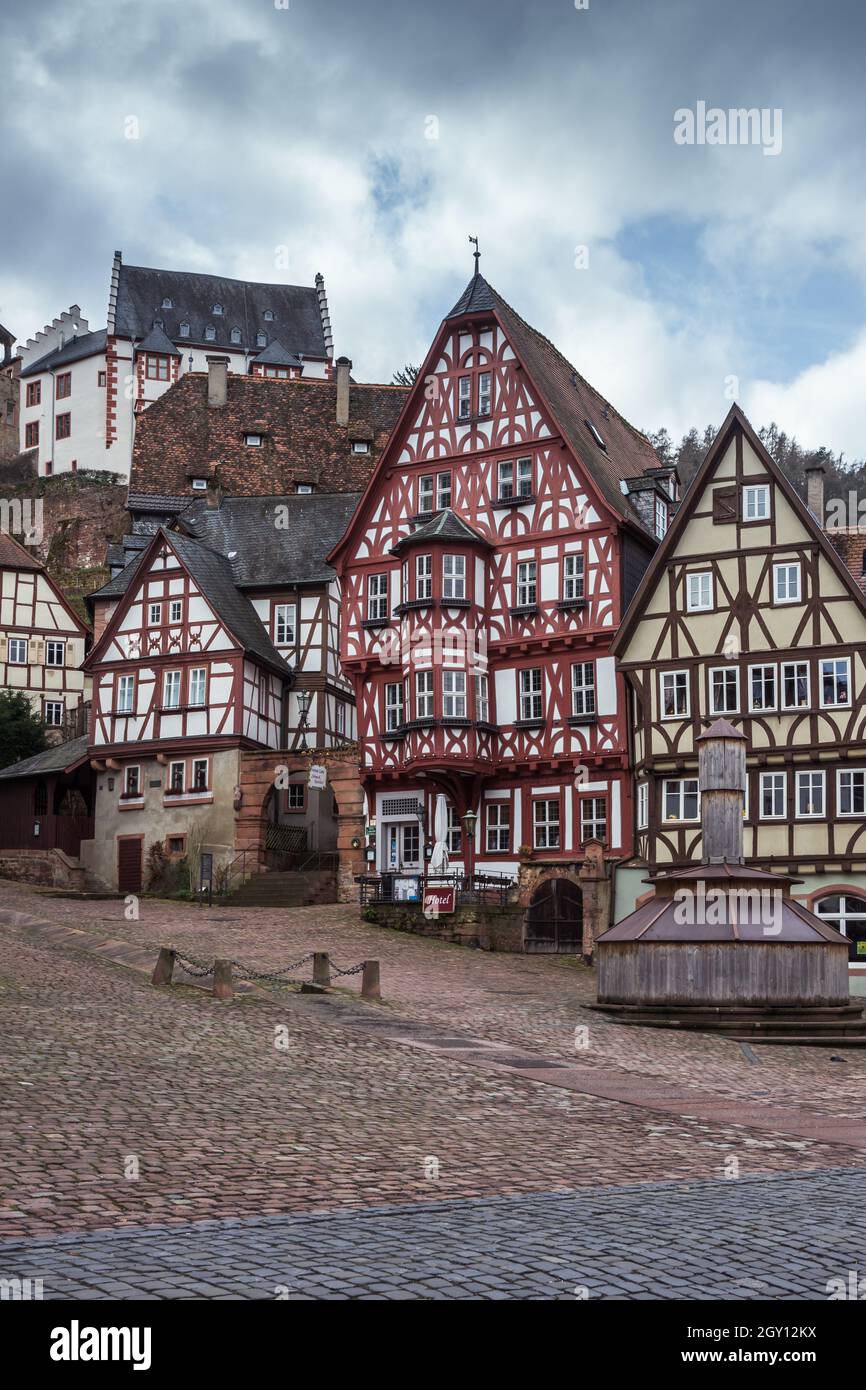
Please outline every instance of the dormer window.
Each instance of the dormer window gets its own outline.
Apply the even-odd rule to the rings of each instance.
[[[207,480],[203,478],[192,478],[192,486],[193,490],[206,490],[207,486]]]
[[[274,319],[274,314],[272,310],[266,309],[263,315],[264,320],[271,323]]]
[[[245,445],[249,447],[261,447],[262,441],[262,435],[255,433],[245,433],[244,438]]]
[[[296,492],[299,494],[313,494],[313,486],[309,484],[302,484],[298,483],[296,487]]]
[[[267,336],[263,331],[259,331],[256,335],[256,345],[261,348],[267,347]]]
[[[212,311],[213,315],[218,316],[222,316],[224,311],[223,306],[219,303],[215,303],[212,307]]]
[[[205,329],[205,337],[206,341],[215,341],[216,337],[216,330],[214,326],[208,325]]]
[[[164,330],[165,325],[164,320],[160,319],[155,319],[152,326],[159,329]]]
[[[190,337],[190,326],[188,322],[182,322],[179,327],[179,332],[181,337],[186,338]]]
[[[606,444],[603,437],[595,425],[589,419],[585,419],[585,423],[595,441],[601,449],[606,451]]]
[[[171,297],[165,297],[162,299],[161,306],[162,309],[170,309],[174,306]]]
[[[236,327],[231,330],[231,342],[235,344],[241,344],[241,332],[239,328]]]
[[[370,447],[368,441],[356,440],[352,442],[352,452],[356,454],[368,454]]]
[[[668,519],[668,511],[667,504],[662,498],[656,498],[655,503],[655,533],[658,539],[663,539],[667,531]]]

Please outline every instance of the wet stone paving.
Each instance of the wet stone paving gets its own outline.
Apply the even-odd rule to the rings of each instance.
[[[720,1037],[624,1027],[593,1012],[594,974],[571,960],[476,953],[361,923],[356,907],[210,910],[144,900],[139,921],[126,921],[120,901],[74,902],[0,880],[0,1148],[0,1280],[40,1278],[46,1298],[583,1298],[797,1299],[825,1297],[828,1280],[866,1273],[866,1051],[782,1046],[747,1049]],[[148,982],[158,946],[172,943],[196,958],[233,957],[262,972],[321,949],[345,966],[370,957],[381,960],[383,1003],[361,1002],[358,976],[343,977],[326,997],[266,983],[222,1004],[195,980],[156,990]]]

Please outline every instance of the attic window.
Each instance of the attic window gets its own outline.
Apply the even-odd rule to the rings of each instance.
[[[214,341],[216,338],[216,330],[214,326],[208,325],[205,329],[205,337],[207,341]]]
[[[352,451],[356,454],[364,454],[369,453],[370,446],[368,442],[363,440],[354,440],[352,443]]]
[[[241,340],[241,332],[239,328],[233,328],[231,331],[231,342],[234,343],[240,344]]]
[[[606,444],[604,439],[597,428],[589,419],[585,419],[585,423],[595,441],[599,446],[602,449],[606,451]]]
[[[207,486],[207,480],[203,478],[192,478],[192,486],[193,490],[206,490]]]
[[[262,441],[262,435],[255,433],[246,433],[244,436],[244,442],[247,447],[261,447]]]
[[[263,317],[265,321],[272,322],[274,319],[274,314],[272,310],[266,309],[264,312]]]
[[[308,484],[297,484],[296,488],[297,494],[310,494],[314,491],[312,485]]]
[[[152,327],[157,328],[164,330],[165,325],[164,320],[160,319],[154,319]]]
[[[212,313],[217,316],[222,316],[224,311],[223,310],[223,306],[219,303],[215,303],[212,307]]]
[[[267,346],[267,336],[263,331],[259,331],[256,336],[256,344],[258,347],[263,348]]]
[[[190,326],[188,322],[182,322],[179,327],[180,336],[188,339],[190,332]]]
[[[170,309],[173,307],[173,303],[170,297],[163,297],[161,304],[161,309]]]

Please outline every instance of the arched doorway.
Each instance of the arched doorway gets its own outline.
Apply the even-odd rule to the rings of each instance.
[[[524,946],[528,953],[554,952],[580,955],[582,950],[583,932],[583,896],[580,886],[567,877],[551,877],[538,884],[529,903],[526,920]]]
[[[846,936],[849,944],[849,963],[866,966],[866,899],[852,894],[832,894],[815,902],[814,909],[818,916]]]

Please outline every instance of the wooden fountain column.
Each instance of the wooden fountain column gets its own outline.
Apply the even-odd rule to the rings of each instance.
[[[747,741],[745,735],[724,719],[719,719],[697,738],[699,766],[703,862],[710,864],[732,863],[743,864],[744,816]]]

